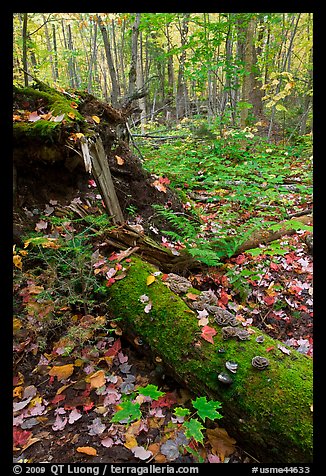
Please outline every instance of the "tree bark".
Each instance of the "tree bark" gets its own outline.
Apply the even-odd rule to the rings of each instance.
[[[121,318],[119,325],[123,330],[126,337],[137,346],[141,337],[142,345],[137,347],[148,355],[161,359],[167,372],[174,376],[179,382],[187,387],[198,396],[206,396],[210,399],[222,402],[223,425],[242,447],[263,463],[309,463],[312,459],[312,362],[310,358],[292,349],[289,355],[284,354],[277,346],[281,343],[264,334],[264,344],[256,342],[256,337],[263,333],[254,327],[249,340],[222,339],[222,328],[212,321],[208,325],[217,331],[212,344],[202,339],[197,317],[180,297],[171,292],[163,282],[159,275],[149,287],[146,281],[157,269],[133,255],[131,264],[124,279],[117,281],[109,290],[108,307],[113,318]],[[218,380],[217,375],[222,372],[226,372],[225,363],[229,360],[238,362],[238,372],[230,375],[234,382],[230,385],[225,385]],[[256,370],[250,362],[256,356],[266,357],[270,362],[266,370]],[[145,305],[138,299],[143,295],[147,295],[152,305],[148,314],[144,312]],[[270,352],[266,352],[269,347],[274,349]],[[224,354],[218,351],[223,348]]]
[[[187,14],[183,14],[182,21],[180,21],[179,29],[181,41],[181,45],[182,49],[179,60],[179,66],[177,83],[176,100],[176,111],[177,119],[180,119],[185,116],[187,108],[188,99],[188,95],[187,86],[184,76],[185,63],[186,59],[186,52],[184,48],[186,43],[188,32],[188,24],[190,15],[188,12]]]
[[[112,88],[111,93],[111,102],[113,107],[117,107],[119,103],[118,98],[119,98],[120,92],[115,69],[113,62],[110,45],[109,43],[107,31],[105,26],[99,15],[97,15],[97,21],[100,28],[102,34],[107,61],[109,71],[111,80],[111,84]]]
[[[24,12],[23,17],[22,37],[23,41],[23,52],[22,59],[24,74],[24,83],[25,87],[28,87],[29,82],[28,71],[27,46],[27,39],[28,41],[27,34],[27,30],[28,14]]]
[[[243,61],[244,61],[245,75],[243,76],[242,95],[242,101],[252,104],[252,113],[256,118],[260,118],[262,113],[262,93],[260,88],[261,84],[257,77],[258,74],[257,57],[254,41],[254,37],[256,25],[256,19],[253,17],[250,19],[246,29],[246,36]],[[249,110],[246,106],[241,110],[240,119],[240,127],[243,128],[247,125]]]

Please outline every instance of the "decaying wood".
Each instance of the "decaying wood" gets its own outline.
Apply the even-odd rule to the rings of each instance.
[[[171,250],[160,245],[152,239],[144,234],[137,231],[125,224],[109,232],[105,239],[107,244],[117,249],[124,249],[135,246],[139,247],[138,254],[147,261],[159,267],[166,272],[177,272],[182,275],[189,270],[204,266],[196,260],[185,250],[181,250],[178,255],[173,254]],[[257,247],[261,244],[266,244],[271,242],[280,238],[285,234],[289,235],[293,234],[296,230],[289,227],[289,220],[280,223],[281,227],[278,231],[260,230],[256,232],[247,240],[235,250],[233,257],[243,252]],[[294,220],[306,224],[311,221],[311,215],[305,215]]]
[[[234,254],[236,255],[253,248],[257,247],[261,244],[266,244],[279,239],[280,238],[285,235],[290,235],[295,233],[297,231],[293,228],[289,227],[290,220],[286,220],[279,223],[281,227],[277,231],[263,230],[259,230],[253,233],[251,237],[242,244],[239,247]],[[305,215],[303,216],[295,217],[295,221],[298,221],[306,225],[311,221],[312,217],[311,215]]]
[[[162,362],[167,374],[171,374],[181,383],[197,395],[221,402],[221,411],[223,418],[218,425],[227,428],[229,434],[236,439],[238,444],[253,455],[262,463],[303,463],[312,461],[312,359],[292,349],[285,349],[284,345],[266,335],[256,328],[250,327],[251,332],[248,340],[241,341],[233,338],[224,339],[222,329],[210,316],[209,326],[215,329],[214,343],[206,342],[202,337],[196,314],[180,296],[187,300],[186,295],[177,295],[168,288],[167,284],[159,275],[149,287],[146,278],[158,270],[134,255],[124,278],[116,282],[109,290],[108,309],[113,318],[120,318],[119,325],[123,330],[124,336],[149,358]],[[264,370],[259,370],[253,367],[252,360],[256,355],[269,359],[269,366]],[[235,374],[229,373],[225,365],[229,360],[238,362],[238,369]],[[149,297],[152,306],[149,313],[145,312],[144,305],[139,298],[145,294]],[[227,385],[218,380],[218,374],[227,372],[234,382]],[[258,335],[265,337],[261,344],[255,340]]]
[[[112,220],[114,224],[120,224],[124,222],[124,218],[117,197],[108,163],[101,138],[98,137],[94,140],[90,141],[89,150],[89,155],[91,162],[91,171],[96,183],[99,188],[104,203],[109,215],[112,216]],[[84,152],[85,146],[84,144],[84,149],[82,149],[83,155],[88,161],[87,153]]]

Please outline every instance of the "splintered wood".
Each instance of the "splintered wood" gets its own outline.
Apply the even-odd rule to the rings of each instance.
[[[94,140],[87,140],[81,141],[81,147],[85,165],[86,171],[92,174],[99,189],[106,209],[108,213],[112,218],[113,224],[123,224],[124,218],[119,203],[115,190],[111,174],[101,138],[99,136]]]

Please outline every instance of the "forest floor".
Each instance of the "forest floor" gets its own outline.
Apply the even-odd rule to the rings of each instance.
[[[102,303],[93,302],[90,290],[96,281],[96,247],[99,237],[90,230],[108,225],[102,221],[101,203],[94,181],[89,181],[84,190],[68,198],[91,210],[93,217],[86,226],[82,220],[54,216],[58,203],[51,192],[44,196],[44,203],[23,203],[26,219],[35,218],[35,234],[40,240],[36,251],[25,239],[25,247],[16,246],[14,250],[14,461],[40,462],[169,463],[252,463],[256,461],[223,429],[223,418],[213,425],[214,437],[206,435],[202,445],[186,437],[182,418],[174,408],[188,406],[193,396],[163,372],[159,362],[151,362],[132,348],[125,340],[118,322],[106,327]],[[185,247],[201,259],[202,267],[187,276],[196,289],[214,291],[219,300],[219,305],[235,314],[244,327],[253,325],[300,352],[312,357],[313,349],[312,271],[313,259],[306,238],[311,235],[312,218],[308,225],[297,224],[296,232],[237,255],[219,261],[218,253],[214,252],[212,244],[216,238],[236,237],[240,241],[265,224],[273,225],[294,215],[312,212],[312,181],[309,136],[291,145],[264,143],[249,130],[239,136],[225,135],[218,140],[191,137],[189,126],[186,121],[179,127],[190,139],[165,141],[158,146],[154,140],[143,138],[139,145],[144,156],[144,167],[155,176],[154,185],[163,198],[156,211],[179,228],[178,233],[165,232],[141,214],[142,204],[134,202],[128,209],[130,223],[143,227],[162,244],[175,252]],[[130,420],[113,418],[132,394],[143,412]],[[167,192],[169,187],[182,198],[184,211],[172,217]],[[88,273],[87,289],[79,289],[78,273]],[[55,237],[66,240],[69,235],[73,245],[55,248]],[[62,260],[61,272],[51,253]],[[95,261],[86,267],[90,251]]]

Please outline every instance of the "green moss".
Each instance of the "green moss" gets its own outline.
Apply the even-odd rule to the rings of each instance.
[[[18,122],[13,124],[13,135],[14,139],[18,141],[22,141],[28,137],[37,139],[41,138],[46,141],[50,142],[54,142],[59,136],[60,130],[60,124],[52,121],[39,120],[33,123],[31,122]]]
[[[208,324],[217,330],[213,345],[200,338],[201,330],[196,317],[180,297],[174,295],[158,278],[148,287],[145,280],[156,268],[134,256],[126,278],[115,283],[110,290],[109,306],[115,317],[121,317],[124,327],[139,335],[150,347],[153,353],[160,356],[179,378],[200,395],[206,395],[213,399],[219,399],[225,412],[225,418],[238,433],[252,445],[270,446],[270,441],[275,441],[280,462],[294,462],[298,457],[307,462],[311,460],[312,448],[312,415],[310,409],[312,402],[312,363],[311,359],[293,350],[290,355],[286,355],[276,346],[280,343],[266,335],[263,343],[257,343],[255,337],[262,332],[252,327],[254,332],[249,341],[223,340],[221,334],[221,328],[212,322]],[[226,372],[225,365],[226,360],[235,360],[239,365],[237,373],[232,376],[234,383],[228,387],[218,381],[217,376],[220,371]],[[267,357],[270,361],[270,366],[264,371],[255,370],[250,363],[255,355]],[[145,304],[138,299],[144,294],[148,295],[152,303],[152,308],[147,315],[144,311]],[[225,348],[225,353],[218,353],[219,348]],[[270,351],[265,350],[272,347]]]

